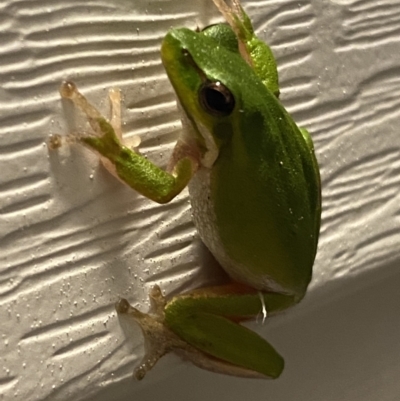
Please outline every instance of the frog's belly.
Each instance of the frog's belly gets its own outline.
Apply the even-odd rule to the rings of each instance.
[[[235,280],[260,290],[268,290],[276,292],[288,293],[266,273],[261,276],[255,274],[251,267],[238,262],[231,258],[226,252],[220,237],[215,212],[213,205],[210,189],[210,169],[202,167],[195,175],[192,179],[189,185],[189,190],[191,197],[191,202],[194,222],[201,238],[204,243],[227,273]]]

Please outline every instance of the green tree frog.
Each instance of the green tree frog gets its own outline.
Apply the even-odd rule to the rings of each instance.
[[[60,91],[62,97],[72,100],[86,115],[93,130],[92,134],[80,137],[79,141],[98,154],[106,168],[120,180],[148,198],[160,203],[169,202],[188,185],[195,224],[202,240],[231,278],[231,283],[215,287],[202,288],[166,299],[162,296],[159,286],[154,287],[150,293],[152,307],[148,314],[144,314],[122,299],[116,305],[117,313],[128,315],[141,326],[146,342],[146,354],[135,374],[140,380],[160,357],[173,350],[198,366],[213,371],[242,377],[277,378],[283,370],[284,360],[266,340],[240,323],[265,311],[269,314],[280,312],[299,302],[304,296],[311,278],[319,234],[321,206],[319,170],[315,156],[311,137],[307,131],[298,127],[279,101],[278,75],[275,60],[269,47],[256,37],[249,18],[237,0],[228,5],[222,0],[213,0],[228,23],[209,26],[200,32],[184,28],[172,29],[164,37],[161,48],[162,61],[181,108],[183,130],[173,151],[167,171],[162,170],[137,152],[123,145],[119,120],[119,99],[117,91],[110,94],[114,114],[109,122],[86,99],[71,82],[63,82]]]

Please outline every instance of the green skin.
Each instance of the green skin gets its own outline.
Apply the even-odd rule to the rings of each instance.
[[[163,63],[183,110],[186,119],[191,128],[178,142],[173,154],[169,171],[163,171],[140,155],[122,145],[113,128],[103,117],[97,117],[85,110],[98,135],[81,138],[82,142],[111,163],[118,178],[145,196],[160,203],[168,202],[184,188],[198,171],[207,171],[209,179],[209,207],[214,217],[212,231],[219,239],[217,248],[201,226],[199,234],[233,280],[231,284],[219,287],[207,288],[176,296],[161,306],[161,324],[181,341],[200,351],[212,366],[196,362],[196,356],[189,357],[198,365],[219,372],[243,376],[276,378],[281,374],[284,364],[283,358],[262,337],[238,323],[242,320],[253,318],[262,311],[262,299],[268,314],[279,312],[299,302],[304,296],[311,277],[317,247],[321,208],[319,169],[314,154],[312,141],[306,130],[299,129],[278,99],[279,89],[275,60],[269,47],[254,35],[250,20],[241,8],[221,10],[232,26],[217,25],[202,32],[195,32],[185,28],[170,30],[165,37],[161,49]],[[234,106],[229,112],[217,113],[201,101],[201,89],[207,81],[222,83],[230,92],[234,100]],[[206,130],[215,144],[216,155],[212,161],[205,161],[210,141],[203,136]],[[198,222],[209,217],[199,215]],[[235,368],[240,367],[244,374],[238,373]],[[238,51],[238,40],[242,50]],[[222,361],[224,368],[218,366]]]

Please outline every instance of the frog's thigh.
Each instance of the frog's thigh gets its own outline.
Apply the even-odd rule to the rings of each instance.
[[[226,286],[200,289],[184,295],[173,298],[165,307],[165,324],[178,336],[194,347],[216,358],[251,371],[258,372],[267,377],[275,378],[279,376],[283,369],[284,363],[283,359],[269,343],[256,333],[239,324],[238,321],[254,317],[260,312],[260,316],[265,305],[267,311],[275,311],[286,308],[294,303],[293,298],[281,294],[267,293],[262,294],[252,289],[245,293],[246,287],[234,284]],[[233,290],[237,292],[227,292]]]
[[[214,357],[251,371],[258,372],[268,377],[275,378],[280,375],[284,367],[284,360],[274,348],[265,340],[261,336],[247,328],[236,323],[224,317],[202,312],[196,312],[181,316],[180,323],[183,327],[178,333],[180,337],[196,348]],[[176,327],[172,327],[173,331],[177,331]]]

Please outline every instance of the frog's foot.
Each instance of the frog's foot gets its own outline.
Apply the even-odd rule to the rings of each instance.
[[[176,348],[192,348],[182,340],[164,325],[164,309],[166,302],[158,286],[154,286],[151,290],[149,294],[151,305],[150,313],[146,314],[131,306],[126,299],[120,299],[115,305],[118,315],[126,315],[133,319],[140,327],[143,333],[145,341],[145,354],[138,368],[135,369],[134,376],[137,380],[143,379],[146,374],[156,363],[162,356]]]
[[[89,134],[74,135],[73,139],[77,140],[99,155],[102,163],[107,170],[117,178],[122,180],[116,170],[116,159],[128,149],[124,145],[122,136],[121,121],[121,100],[120,91],[112,88],[109,92],[109,97],[111,108],[111,115],[110,120],[105,119],[101,114],[79,91],[74,83],[65,81],[60,87],[60,93],[63,98],[71,100],[75,106],[81,110],[86,116],[92,130]],[[49,147],[53,149],[61,146],[60,136],[49,139]],[[132,146],[134,148],[138,147],[140,143],[140,137],[134,136]],[[130,152],[137,153],[136,149]]]
[[[59,148],[62,146],[63,140],[61,135],[57,134],[50,134],[47,143],[47,145],[50,150],[54,150]]]
[[[68,99],[72,101],[76,107],[80,109],[86,116],[96,136],[100,137],[104,135],[104,127],[98,122],[105,119],[100,112],[92,105],[88,101],[79,91],[76,85],[72,82],[68,81],[64,81],[61,85],[59,90],[62,98]],[[113,133],[120,143],[123,144],[121,120],[121,98],[120,89],[109,89],[108,95],[111,108],[111,115],[109,122],[113,130]],[[140,137],[136,136],[133,139],[132,147],[137,148],[140,143]]]
[[[243,10],[240,4],[240,0],[231,0],[231,6],[228,5],[225,0],[213,0],[214,3],[223,16],[229,24],[234,30],[237,25],[237,21],[236,20],[238,17],[240,20],[243,13]]]

